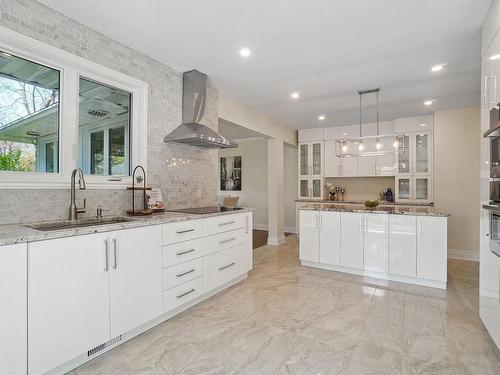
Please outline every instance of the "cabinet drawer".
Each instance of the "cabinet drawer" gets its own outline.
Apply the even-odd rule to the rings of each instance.
[[[239,245],[245,242],[246,238],[245,228],[235,230],[214,235],[205,238],[204,255],[211,254],[225,249]]]
[[[203,290],[203,285],[202,278],[201,277],[194,279],[163,292],[163,304],[164,312],[167,312],[188,302],[196,298],[202,294]]]
[[[247,271],[246,263],[244,254],[245,250],[245,245],[241,245],[239,246],[233,247],[205,257],[203,257],[203,281],[204,291],[207,292],[241,275]]]
[[[180,242],[202,237],[203,233],[202,230],[203,228],[201,220],[190,220],[186,221],[164,224],[163,227],[163,244],[166,245]]]
[[[234,214],[232,215],[226,215],[209,218],[205,220],[205,235],[211,235],[232,230],[240,228],[247,227],[246,214]]]
[[[190,280],[200,277],[202,274],[202,259],[198,258],[193,260],[183,263],[172,266],[163,270],[163,290],[166,290]]]
[[[192,240],[169,245],[163,247],[163,268],[169,267],[177,264],[201,257],[203,253],[203,238]]]

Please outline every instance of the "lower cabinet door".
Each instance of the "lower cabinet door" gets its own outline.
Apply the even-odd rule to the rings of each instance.
[[[109,340],[109,274],[106,270],[106,250],[105,245],[109,234],[95,234],[75,237],[29,243],[28,251],[28,365],[30,374],[42,374],[68,361]]]
[[[111,338],[113,338],[155,318],[162,314],[162,250],[161,241],[162,237],[160,225],[118,231],[109,233],[110,267]]]
[[[299,249],[300,259],[304,261],[317,262],[319,261],[319,235],[318,231],[319,217],[319,212],[311,210],[300,210],[300,230]]]
[[[388,257],[388,242],[389,220],[389,215],[383,214],[366,214],[365,217],[364,250],[364,269],[367,270],[387,273],[389,260]]]
[[[247,272],[246,246],[244,245],[240,245],[235,247],[223,250],[219,252],[212,254],[203,257],[203,277],[204,291],[208,292],[238,277]]]
[[[359,269],[363,269],[363,240],[364,236],[363,229],[363,224],[364,214],[360,213],[341,212],[341,265],[347,267]]]
[[[416,276],[417,263],[416,246],[416,216],[392,215],[390,217],[390,231],[389,266],[389,272],[393,274],[412,277]]]
[[[0,246],[0,304],[1,308],[0,331],[0,374],[21,375],[26,375],[27,371],[27,274],[26,270],[27,260],[27,243],[11,245]]]
[[[417,277],[443,282],[447,281],[447,217],[439,217],[419,216],[417,219]]]
[[[340,245],[341,245],[340,241],[341,233],[340,212],[320,212],[320,235],[319,258],[319,262],[321,263],[333,265],[340,265],[341,252]]]

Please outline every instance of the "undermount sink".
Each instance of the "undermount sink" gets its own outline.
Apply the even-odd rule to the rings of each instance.
[[[126,217],[110,217],[108,218],[98,218],[82,219],[71,221],[70,220],[51,222],[47,222],[28,225],[26,226],[33,229],[43,231],[48,231],[69,229],[93,226],[115,224],[129,222],[134,221],[134,219]]]

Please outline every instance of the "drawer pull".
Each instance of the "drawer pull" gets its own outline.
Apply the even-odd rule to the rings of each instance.
[[[187,233],[192,232],[196,229],[193,228],[189,228],[191,229],[179,230],[181,231],[176,231],[176,234],[183,234]]]
[[[237,239],[234,237],[232,238],[220,241],[219,240],[219,244],[223,244],[234,241],[235,240]]]
[[[176,255],[180,256],[181,255],[187,254],[195,251],[197,249],[193,248],[191,249],[190,249],[182,251],[176,252]]]
[[[189,274],[196,271],[195,270],[194,268],[177,274],[176,273],[176,277],[182,277]]]
[[[231,267],[235,265],[237,263],[233,262],[225,266],[219,267],[220,272],[221,271]]]
[[[191,289],[183,293],[177,295],[177,296],[175,297],[179,299],[184,297],[196,291],[194,290],[196,289],[192,288]]]
[[[236,222],[234,221],[230,221],[226,222],[220,223],[217,225],[222,226],[233,224]]]

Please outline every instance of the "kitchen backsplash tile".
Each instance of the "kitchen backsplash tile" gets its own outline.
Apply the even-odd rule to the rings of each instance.
[[[161,188],[166,205],[171,208],[214,205],[216,201],[217,181],[217,151],[197,149],[192,147],[163,143],[163,137],[174,129],[181,123],[182,111],[182,73],[177,71],[86,26],[34,0],[0,0],[0,25],[144,81],[149,84],[148,127],[148,184]],[[0,224],[67,218],[69,203],[69,190],[41,190],[21,189],[19,190],[0,190]],[[78,199],[87,198],[87,212],[84,216],[94,216],[98,203],[106,209],[113,209],[107,214],[123,214],[130,204],[130,192],[122,190],[88,190],[77,192]],[[218,125],[218,92],[209,86],[207,94],[207,103],[204,124],[216,129]],[[196,199],[198,189],[201,190],[201,199]]]

